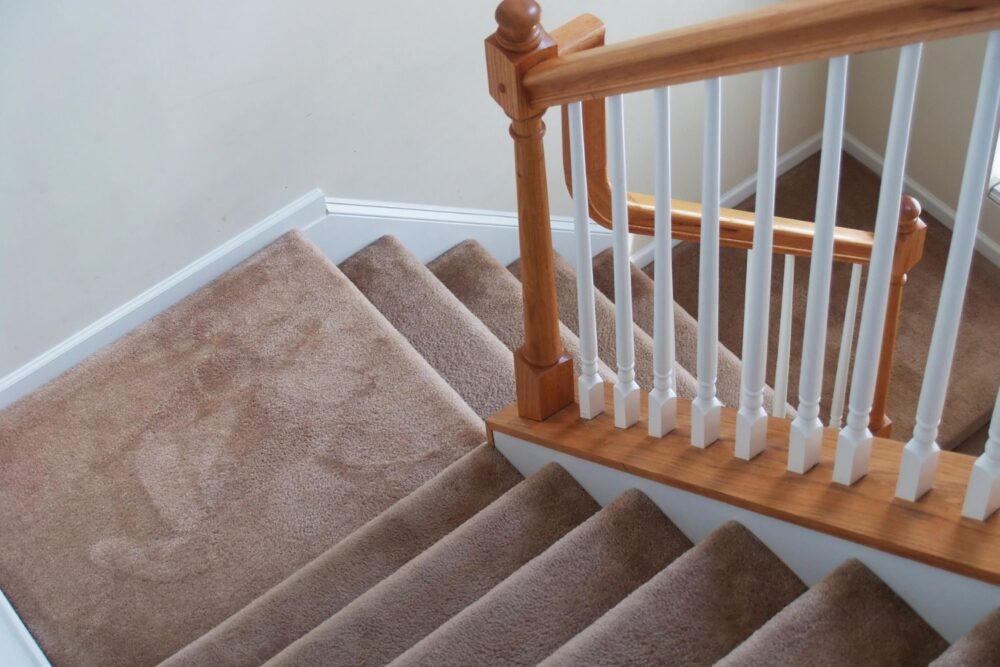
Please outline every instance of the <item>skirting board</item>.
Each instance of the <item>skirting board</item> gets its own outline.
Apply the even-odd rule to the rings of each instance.
[[[0,409],[4,408],[77,364],[227,271],[289,230],[306,227],[327,214],[324,194],[318,189],[304,195],[145,291],[0,380]]]
[[[779,156],[777,163],[777,176],[781,176],[813,155],[820,150],[822,143],[822,133],[817,133]],[[755,173],[721,195],[721,206],[730,208],[743,201],[755,193],[757,188],[757,174]],[[654,245],[650,240],[641,245],[631,256],[631,261],[641,269],[654,261]],[[683,242],[676,240],[672,243],[675,246]]]
[[[327,200],[328,216],[306,230],[307,237],[321,248],[334,263],[339,263],[384,235],[390,234],[396,237],[422,262],[428,263],[463,239],[476,239],[501,263],[509,264],[519,257],[519,239],[516,213],[336,198],[331,198]],[[554,216],[551,221],[554,250],[575,266],[575,239],[572,219]],[[592,251],[596,254],[611,246],[611,231],[591,223]]]
[[[0,663],[8,667],[49,667],[50,664],[4,595],[0,592]]]
[[[627,489],[639,489],[658,505],[661,509],[691,541],[696,543],[728,521],[737,521],[753,533],[808,585],[813,585],[846,560],[855,558],[863,562],[947,640],[953,642],[970,630],[980,619],[994,609],[1000,596],[1000,587],[871,548],[634,475],[618,469],[601,465],[494,431],[494,443],[499,450],[525,478],[549,462],[558,463],[604,507]]]
[[[928,189],[907,175],[904,182],[904,191],[918,200],[924,210],[948,228],[953,229],[956,211]],[[856,159],[881,177],[884,160],[883,156],[850,133],[844,133],[844,151]],[[1000,244],[989,238],[979,230],[976,239],[976,250],[995,265],[1000,266]]]

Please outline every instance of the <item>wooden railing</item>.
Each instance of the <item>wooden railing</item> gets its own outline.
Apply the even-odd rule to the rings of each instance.
[[[605,411],[602,381],[596,372],[596,342],[589,257],[588,217],[614,230],[618,378],[612,393],[615,426],[627,430],[638,421],[641,390],[635,381],[627,242],[628,233],[653,234],[657,260],[654,324],[654,385],[648,395],[648,435],[659,438],[676,428],[669,241],[674,238],[700,242],[697,375],[698,393],[689,406],[690,444],[704,448],[719,439],[721,406],[715,394],[718,334],[719,246],[749,248],[741,401],[734,420],[736,457],[750,460],[767,447],[767,417],[762,408],[765,348],[758,341],[767,339],[771,255],[786,255],[786,275],[795,255],[811,257],[797,418],[788,427],[788,471],[805,474],[818,463],[824,426],[818,418],[832,261],[855,263],[851,287],[856,290],[862,264],[868,268],[846,425],[839,432],[832,480],[849,487],[867,473],[874,432],[888,434],[885,400],[905,275],[921,257],[925,233],[917,202],[902,198],[904,166],[923,41],[1000,28],[1000,4],[994,0],[815,0],[785,4],[719,21],[607,46],[601,21],[585,15],[550,34],[541,26],[539,6],[532,0],[504,0],[497,9],[498,32],[485,40],[490,93],[510,118],[514,138],[526,340],[515,356],[518,414],[543,421],[577,400],[584,420]],[[917,427],[901,458],[897,496],[916,501],[931,487],[938,461],[936,440],[988,168],[988,153],[1000,105],[1000,32],[993,32],[989,42],[946,275],[917,414]],[[837,228],[836,212],[849,54],[902,45],[875,229],[873,233]],[[774,216],[780,66],[830,57],[816,223]],[[543,142],[545,109],[563,104],[567,182],[573,194],[579,252],[581,375],[576,381],[559,339]],[[756,211],[752,214],[721,208],[719,200],[721,161],[721,77],[763,69]],[[671,198],[669,132],[671,84],[705,81],[706,109],[702,203],[686,203]],[[621,94],[654,88],[656,109],[656,191],[652,197],[627,192]],[[964,514],[984,518],[1000,505],[1000,461],[993,445],[977,465]],[[781,338],[787,355],[790,313],[782,312]]]

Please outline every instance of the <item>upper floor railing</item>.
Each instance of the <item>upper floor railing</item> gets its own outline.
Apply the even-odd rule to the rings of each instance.
[[[921,257],[924,233],[918,204],[903,197],[904,170],[923,41],[1000,28],[1000,4],[994,0],[814,0],[781,5],[719,21],[608,46],[603,44],[603,25],[585,15],[550,35],[541,27],[539,6],[532,0],[504,0],[497,10],[498,31],[485,42],[491,94],[513,121],[526,338],[515,356],[519,414],[540,421],[578,399],[581,417],[588,420],[605,410],[603,384],[598,372],[588,221],[590,217],[613,228],[618,377],[613,390],[615,424],[629,429],[638,421],[640,390],[635,380],[628,246],[628,232],[653,234],[655,247],[654,381],[647,398],[649,436],[662,437],[674,428],[676,411],[670,239],[683,238],[700,242],[698,289],[697,394],[691,402],[691,445],[705,448],[719,438],[720,403],[716,394],[719,305],[719,246],[749,247],[744,320],[743,371],[735,434],[735,456],[749,461],[767,446],[767,415],[763,408],[772,254],[786,254],[786,285],[794,255],[811,257],[796,416],[789,427],[788,470],[805,475],[818,463],[824,424],[818,419],[833,260],[853,262],[852,299],[859,299],[860,265],[866,265],[867,275],[845,424],[839,431],[833,480],[849,486],[866,474],[874,431],[885,427],[885,391],[906,271]],[[990,34],[952,239],[912,438],[904,450],[896,494],[914,502],[931,488],[938,461],[937,427],[941,419],[1000,103],[1000,31]],[[849,55],[889,46],[902,46],[874,233],[837,228],[836,217]],[[778,219],[774,212],[781,66],[829,58],[816,223]],[[563,104],[568,183],[573,194],[579,253],[580,377],[576,380],[559,338],[543,142],[545,109]],[[722,76],[763,70],[756,203],[753,215],[724,209],[720,206]],[[676,202],[671,194],[670,85],[704,80],[705,124],[701,204]],[[652,197],[630,194],[627,188],[622,94],[642,90],[655,90],[655,191]],[[964,514],[983,519],[1000,505],[1000,445],[994,436],[974,469]],[[777,384],[788,367],[790,311],[782,306]],[[846,359],[841,360],[840,392],[846,387]],[[783,417],[784,395],[779,389],[776,402]],[[830,425],[840,427],[838,410]]]

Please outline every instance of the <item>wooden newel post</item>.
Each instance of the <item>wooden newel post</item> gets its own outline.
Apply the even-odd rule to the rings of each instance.
[[[919,261],[922,257],[926,235],[926,224],[919,219],[922,209],[918,201],[911,196],[904,196],[901,203],[899,224],[894,252],[892,274],[874,398],[869,424],[869,430],[878,437],[891,437],[892,421],[886,413],[887,399],[903,297],[903,290],[907,280],[907,274]]]
[[[557,45],[541,26],[539,5],[533,0],[503,0],[496,10],[497,32],[486,39],[486,58],[490,92],[511,120],[510,133],[514,141],[525,329],[524,343],[515,354],[515,374],[519,415],[530,419],[543,420],[574,401],[573,362],[564,352],[559,334],[559,319],[555,285],[553,254],[543,142],[545,127],[541,117],[546,109],[532,106],[522,86],[523,74],[533,66],[557,55]]]

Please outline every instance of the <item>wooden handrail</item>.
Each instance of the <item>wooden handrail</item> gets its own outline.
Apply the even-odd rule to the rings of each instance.
[[[1000,4],[994,0],[808,0],[777,5],[694,26],[549,59],[528,70],[522,82],[527,103],[539,109],[581,100],[605,98],[612,95],[735,74],[1000,28]]]

